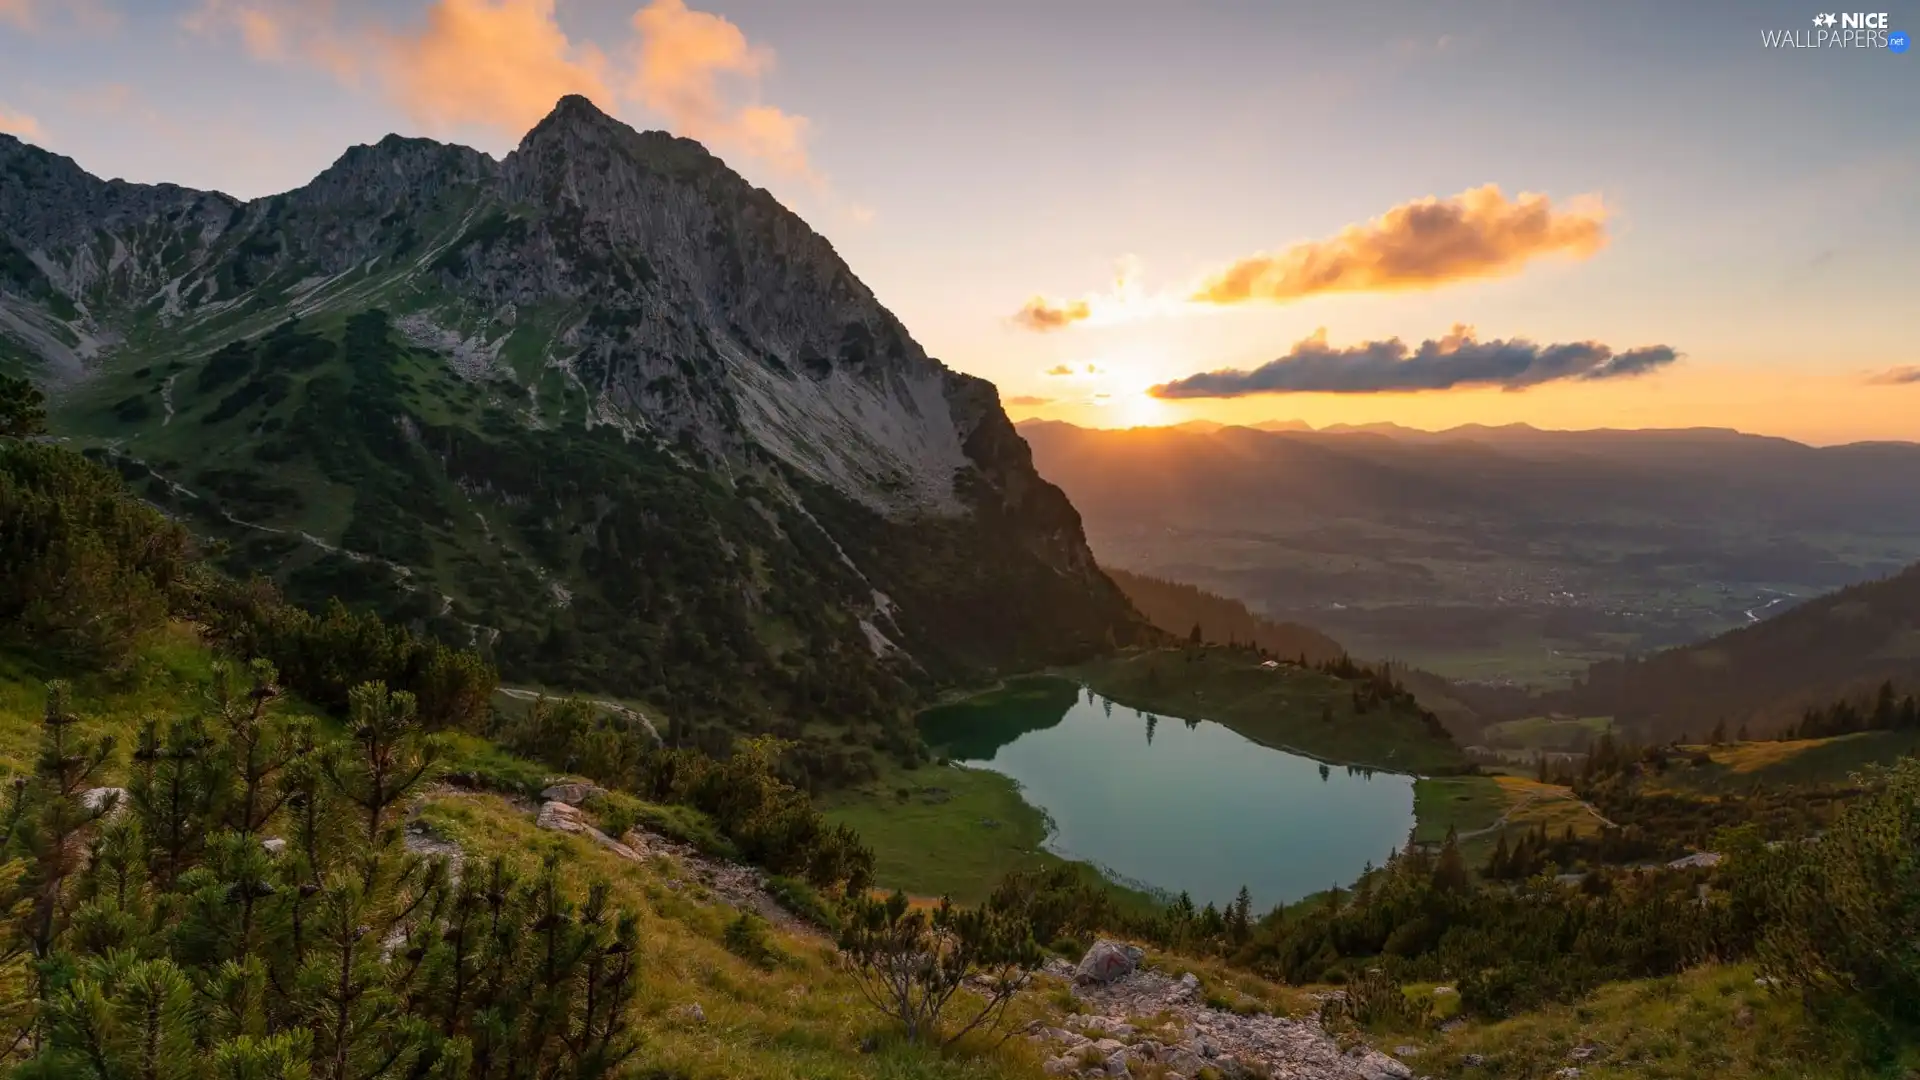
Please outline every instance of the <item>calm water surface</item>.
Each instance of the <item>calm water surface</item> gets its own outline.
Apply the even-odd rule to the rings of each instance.
[[[1062,857],[1094,863],[1119,879],[1225,906],[1245,884],[1259,912],[1335,885],[1348,886],[1370,861],[1377,865],[1406,842],[1413,824],[1412,777],[1333,766],[1257,744],[1216,723],[1157,716],[1119,705],[1065,681],[1047,679],[1015,683],[1015,693],[931,711],[921,721],[927,740],[957,762],[1002,773],[1018,782],[1027,801],[1048,814],[1054,828],[1045,846]]]

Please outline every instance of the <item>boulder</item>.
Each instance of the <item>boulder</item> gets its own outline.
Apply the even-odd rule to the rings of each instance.
[[[1112,1054],[1105,1060],[1104,1067],[1106,1074],[1111,1077],[1127,1077],[1131,1076],[1126,1049],[1123,1049]]]
[[[284,838],[276,837],[268,837],[261,840],[261,847],[271,856],[279,856],[287,849],[287,842]]]
[[[80,798],[82,806],[91,813],[111,818],[116,817],[127,809],[130,804],[126,789],[118,787],[98,787],[81,792]]]
[[[583,782],[569,782],[550,786],[541,792],[540,799],[551,802],[557,801],[575,807],[581,806],[594,797],[605,793],[597,785]]]
[[[582,819],[581,812],[565,801],[553,800],[544,803],[540,808],[536,822],[538,828],[546,830],[573,833],[584,832],[588,827]]]
[[[1076,969],[1075,978],[1077,983],[1106,985],[1134,973],[1145,953],[1136,947],[1115,942],[1102,940],[1089,949]]]
[[[1366,1080],[1412,1080],[1414,1073],[1403,1063],[1378,1051],[1368,1050],[1355,1065],[1355,1071]]]

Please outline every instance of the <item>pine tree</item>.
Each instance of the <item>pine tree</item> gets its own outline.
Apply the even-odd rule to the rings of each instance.
[[[1233,903],[1229,907],[1225,916],[1227,936],[1231,944],[1237,947],[1245,944],[1252,935],[1251,892],[1244,884],[1239,890]]]
[[[45,398],[41,391],[27,380],[0,375],[0,438],[25,438],[46,433]]]
[[[335,751],[321,757],[321,771],[333,788],[361,811],[366,842],[374,843],[393,822],[397,810],[427,776],[440,758],[440,745],[420,732],[413,694],[389,691],[382,683],[363,683],[351,691],[349,733],[356,752]]]
[[[1450,825],[1434,868],[1432,880],[1435,888],[1441,892],[1458,893],[1466,891],[1471,883],[1469,872],[1459,848],[1457,830]]]

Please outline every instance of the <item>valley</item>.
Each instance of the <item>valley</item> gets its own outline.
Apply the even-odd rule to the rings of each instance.
[[[1552,432],[1522,427],[1450,430],[1264,431],[1249,428],[1090,430],[1054,422],[1022,423],[1042,473],[1063,487],[1085,516],[1090,543],[1104,563],[1221,592],[1276,620],[1304,623],[1337,639],[1359,656],[1389,660],[1492,687],[1562,689],[1583,678],[1589,665],[1688,644],[1771,617],[1813,596],[1891,574],[1920,559],[1920,525],[1905,494],[1920,486],[1920,449],[1908,443],[1820,448],[1717,430]]]

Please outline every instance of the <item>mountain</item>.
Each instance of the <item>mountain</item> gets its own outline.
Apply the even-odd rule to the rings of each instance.
[[[1909,692],[1920,687],[1920,564],[1887,578],[1846,588],[1805,602],[1777,616],[1699,643],[1633,660],[1595,663],[1582,684],[1548,699],[1548,706],[1577,715],[1608,715],[1645,737],[1703,736],[1722,719],[1730,731],[1745,727],[1757,734],[1771,734],[1798,720],[1806,708],[1827,706],[1840,699],[1868,696],[1887,679]]]
[[[487,651],[511,679],[645,697],[684,718],[728,717],[797,734],[806,721],[894,726],[913,688],[1082,657],[1141,632],[1144,624],[1092,560],[1074,506],[1036,472],[992,385],[930,359],[819,234],[694,142],[620,125],[580,97],[567,97],[501,161],[467,148],[395,136],[351,150],[304,188],[246,203],[216,192],[98,180],[70,160],[0,135],[0,367],[28,371],[53,392],[56,433],[115,463],[151,500],[221,542],[228,570],[269,575],[303,603],[339,596]]]
[[[1817,448],[1782,439],[1717,430],[1551,432],[1527,427],[1468,428],[1422,437],[1376,431],[1261,431],[1250,428],[1095,430],[1054,421],[1021,425],[1041,474],[1061,486],[1083,514],[1090,543],[1103,564],[1195,585],[1242,601],[1259,614],[1324,630],[1361,656],[1399,661],[1452,677],[1553,687],[1583,673],[1589,662],[1687,644],[1777,613],[1803,598],[1895,573],[1920,557],[1920,444],[1874,443]]]

